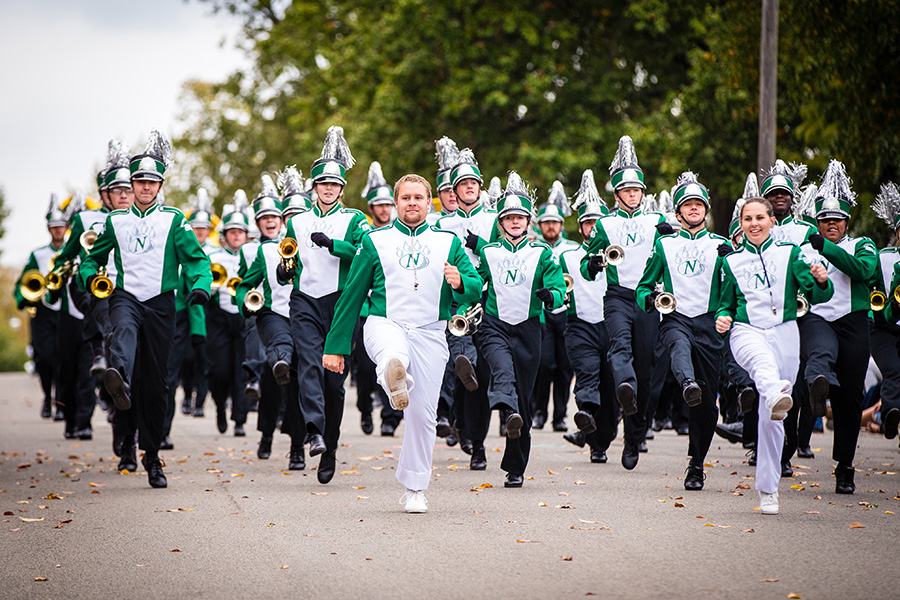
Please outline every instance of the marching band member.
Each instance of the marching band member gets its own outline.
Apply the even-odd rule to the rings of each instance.
[[[311,210],[293,216],[288,222],[286,237],[296,240],[299,247],[293,265],[279,267],[279,282],[293,283],[290,305],[290,319],[295,351],[297,355],[300,407],[309,435],[309,456],[322,455],[317,471],[317,480],[324,485],[333,478],[343,409],[345,374],[325,372],[321,359],[325,339],[333,319],[335,306],[346,284],[346,277],[362,237],[370,228],[364,214],[358,210],[345,208],[340,203],[346,181],[346,170],[355,163],[340,127],[334,126],[329,128],[321,157],[314,162],[310,171],[317,202]]]
[[[740,216],[744,239],[741,247],[724,258],[719,308],[716,312],[716,330],[723,335],[730,330],[731,349],[738,364],[749,372],[760,395],[757,450],[756,485],[760,498],[760,509],[763,514],[777,514],[779,509],[778,484],[781,476],[780,461],[784,437],[783,420],[793,404],[790,393],[799,368],[799,335],[796,323],[798,291],[808,296],[813,304],[831,299],[834,289],[822,265],[808,265],[797,245],[775,242],[770,233],[776,222],[771,204],[763,198],[750,198],[742,206]]]
[[[714,311],[718,308],[721,254],[728,254],[732,249],[725,238],[706,231],[706,221],[709,211],[709,193],[692,172],[685,172],[679,177],[673,196],[675,214],[681,225],[679,233],[658,238],[635,292],[636,302],[648,313],[658,310],[664,312],[659,330],[659,337],[669,354],[672,372],[681,390],[681,395],[689,407],[689,462],[684,480],[685,490],[702,490],[704,479],[703,464],[713,437],[718,415],[716,402],[724,342],[714,331]],[[661,282],[664,294],[669,294],[673,305],[668,312],[657,304],[663,297],[656,287]]]
[[[326,341],[322,361],[329,371],[340,374],[344,371],[346,355],[350,352],[354,329],[363,304],[368,296],[369,312],[364,331],[365,348],[376,365],[379,381],[396,407],[403,410],[407,424],[396,472],[397,479],[408,490],[402,499],[407,513],[427,512],[425,496],[431,477],[437,406],[442,376],[448,355],[444,331],[449,318],[452,294],[462,303],[477,301],[482,289],[481,282],[457,238],[427,226],[425,220],[431,196],[430,184],[423,177],[411,174],[400,178],[394,186],[398,218],[392,226],[372,231],[362,238],[359,252],[353,262],[344,293],[337,304],[334,320]]]

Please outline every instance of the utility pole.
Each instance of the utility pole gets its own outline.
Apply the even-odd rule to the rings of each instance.
[[[758,144],[758,174],[774,165],[776,142],[777,74],[778,34],[778,18],[779,0],[762,0],[762,8],[761,29],[759,123]]]

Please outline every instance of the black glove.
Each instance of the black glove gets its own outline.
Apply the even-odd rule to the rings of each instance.
[[[733,252],[733,248],[725,243],[721,243],[717,248],[718,256],[723,258]]]
[[[542,301],[544,305],[548,306],[552,306],[553,302],[553,294],[549,289],[545,288],[540,288],[535,291],[535,295]]]
[[[318,246],[325,248],[329,250],[329,252],[333,252],[333,240],[325,234],[321,232],[313,232],[310,236],[311,241]]]
[[[647,312],[651,311],[655,308],[655,304],[656,300],[660,294],[660,292],[654,289],[651,293],[646,296],[645,303],[645,308]]]
[[[812,247],[816,250],[821,252],[823,250],[825,238],[821,235],[817,233],[814,233],[809,236],[809,242]]]
[[[656,228],[660,235],[669,235],[675,232],[673,227],[667,222],[662,222],[657,225]]]
[[[86,279],[85,289],[89,292],[91,291],[92,285],[94,281],[98,276],[98,274],[94,274],[90,276],[89,276],[87,280]]]
[[[201,346],[206,343],[206,336],[193,334],[191,336],[191,343],[194,348]]]
[[[591,277],[594,278],[603,270],[605,261],[603,257],[599,255],[594,255],[589,258],[587,269]]]
[[[210,297],[208,293],[204,290],[200,289],[193,289],[188,295],[186,299],[186,303],[191,306],[198,305],[205,305],[209,301]]]
[[[276,279],[280,285],[286,285],[291,282],[292,282],[296,274],[296,270],[294,268],[286,269],[283,264],[279,263],[276,268]]]
[[[480,239],[479,236],[467,230],[467,234],[465,244],[465,246],[475,252],[477,251],[477,246]]]
[[[53,304],[60,300],[64,286],[56,290],[52,290],[48,291],[48,303]]]

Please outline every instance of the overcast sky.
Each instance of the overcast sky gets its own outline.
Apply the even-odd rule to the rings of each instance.
[[[0,122],[0,179],[11,214],[6,221],[6,234],[0,242],[0,263],[22,266],[31,250],[49,241],[44,218],[52,191],[64,199],[73,188],[81,188],[96,198],[95,173],[105,164],[107,141],[116,136],[133,150],[141,151],[149,130],[155,126],[171,137],[177,126],[177,102],[182,83],[188,79],[218,80],[249,62],[233,45],[241,24],[227,15],[210,15],[207,5],[179,0],[140,2],[104,0],[29,0],[0,2]]]

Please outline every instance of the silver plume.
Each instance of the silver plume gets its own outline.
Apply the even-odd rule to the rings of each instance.
[[[300,194],[304,192],[304,181],[301,173],[295,164],[287,167],[277,175],[277,184],[281,191],[281,197],[284,198],[295,195]]]
[[[529,187],[515,170],[511,170],[508,175],[507,185],[504,191],[503,196],[515,195],[518,196],[526,197],[533,200],[535,196],[535,192],[534,189]]]
[[[851,187],[852,183],[846,173],[845,166],[838,160],[832,159],[829,163],[816,192],[815,198],[832,198],[848,202],[850,206],[855,206],[856,193],[852,191]]]
[[[382,172],[381,164],[377,161],[373,161],[369,167],[367,183],[362,192],[361,195],[364,199],[370,191],[379,187],[383,187],[388,185]]]
[[[548,203],[556,205],[564,217],[569,217],[572,213],[572,211],[562,183],[556,179],[551,186],[548,198]]]
[[[491,180],[490,185],[488,189],[489,207],[492,210],[496,209],[497,204],[503,193],[502,184],[500,178],[495,175]]]
[[[807,165],[799,163],[790,163],[789,165],[780,159],[777,159],[774,165],[768,171],[766,176],[777,175],[781,175],[787,177],[792,183],[796,191],[800,190],[801,186],[807,175]]]
[[[235,211],[241,212],[248,215],[248,210],[249,204],[247,196],[243,189],[237,189],[233,195],[233,206]]]
[[[326,137],[321,156],[321,158],[333,159],[341,163],[347,169],[349,169],[356,163],[350,151],[349,146],[344,136],[344,131],[342,127],[338,126],[330,126],[326,134]]]
[[[152,129],[145,147],[145,153],[159,157],[165,166],[165,170],[169,171],[173,165],[174,161],[173,149],[167,138],[158,129]]]
[[[468,164],[477,166],[478,164],[473,151],[469,148],[465,148],[459,152],[456,164],[452,166],[454,167],[461,164]]]
[[[584,204],[596,204],[600,206],[605,206],[605,203],[600,195],[595,182],[593,171],[587,168],[583,173],[579,189],[575,196],[575,199],[572,205],[573,210]]]
[[[650,212],[659,212],[659,208],[658,204],[656,200],[656,195],[652,194],[645,194],[642,199],[641,206],[641,211],[645,213]]]
[[[130,160],[130,155],[122,142],[116,139],[111,139],[108,144],[107,164],[106,165],[107,171],[117,168],[128,167]]]
[[[656,201],[657,207],[657,212],[666,213],[670,213],[674,212],[674,206],[671,193],[663,189],[659,194]]]
[[[625,168],[634,167],[639,167],[634,144],[632,139],[629,135],[625,135],[620,138],[617,151],[613,160],[609,168],[609,172],[611,175]]]
[[[797,200],[792,205],[792,213],[795,218],[800,219],[805,216],[814,217],[816,213],[815,206],[815,201],[817,190],[817,186],[811,183],[805,187]]]
[[[205,212],[211,215],[213,214],[212,202],[206,189],[201,187],[197,191],[196,198],[193,209],[193,212]]]
[[[263,173],[261,177],[262,187],[261,192],[259,196],[262,197],[266,196],[278,199],[279,197],[278,191],[272,176],[268,173]]]
[[[753,197],[759,197],[760,194],[758,182],[758,177],[752,172],[748,174],[746,179],[743,193],[741,197],[745,199]]]
[[[435,141],[436,153],[436,158],[439,170],[444,171],[453,168],[459,161],[459,156],[460,152],[455,142],[446,136],[444,136],[439,140]]]
[[[872,208],[876,215],[886,222],[888,226],[893,229],[898,216],[900,213],[900,190],[894,182],[889,182],[882,185],[879,193],[872,204]]]

